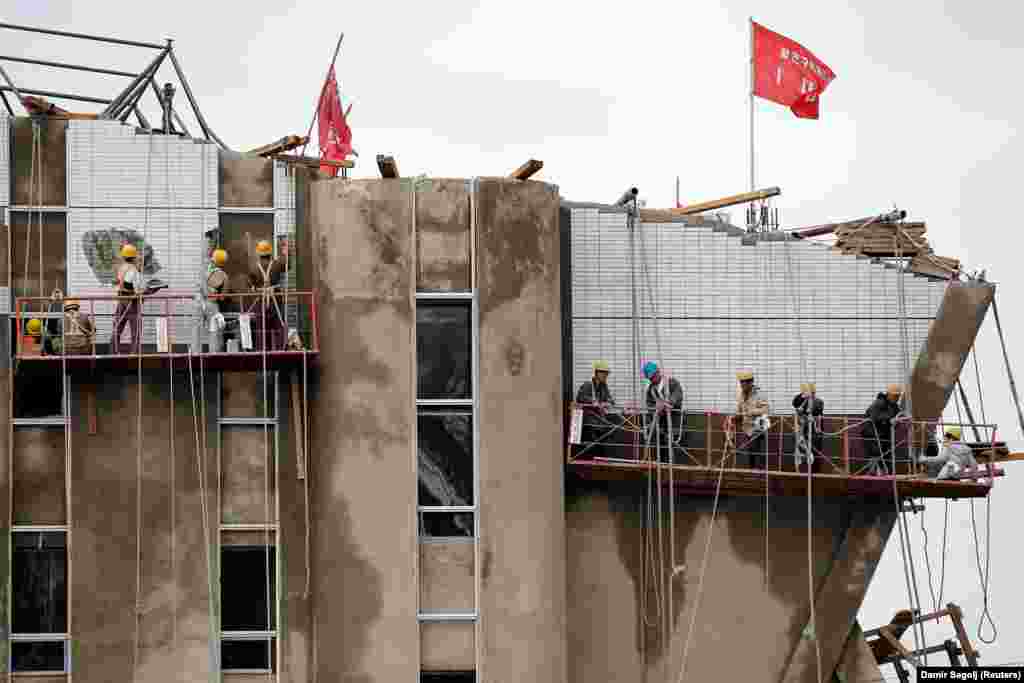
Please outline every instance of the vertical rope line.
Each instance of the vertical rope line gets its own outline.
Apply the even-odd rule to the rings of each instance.
[[[310,594],[311,574],[311,533],[309,489],[310,467],[310,460],[308,430],[309,413],[308,408],[308,374],[307,353],[304,349],[303,357],[303,450],[306,466],[305,476],[303,480],[304,498],[305,526],[305,579],[304,598],[308,599]]]
[[[177,563],[176,556],[176,505],[177,495],[176,472],[175,437],[175,414],[173,352],[169,357],[169,393],[170,412],[169,421],[171,474],[170,525],[171,529],[170,540],[170,546],[172,581],[172,609],[171,613],[172,631],[172,651],[177,653],[177,616],[179,603]]]

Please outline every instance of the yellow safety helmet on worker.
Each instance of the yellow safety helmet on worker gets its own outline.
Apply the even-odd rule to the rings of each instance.
[[[43,325],[41,320],[37,318],[31,318],[26,325],[26,332],[28,336],[36,337],[41,336]]]
[[[610,367],[607,361],[603,360],[597,360],[593,362],[592,366],[594,373],[601,372],[606,373],[610,373]]]
[[[944,430],[944,437],[948,439],[959,441],[962,437],[962,428],[959,426],[947,426]]]
[[[228,255],[227,251],[221,248],[218,248],[213,251],[211,256],[211,260],[216,266],[221,267],[225,265],[228,260]]]
[[[121,258],[134,258],[138,256],[137,248],[133,245],[129,243],[125,243],[121,248],[120,253]]]
[[[271,256],[273,252],[273,247],[270,241],[262,240],[257,243],[256,248],[256,253],[262,257]]]

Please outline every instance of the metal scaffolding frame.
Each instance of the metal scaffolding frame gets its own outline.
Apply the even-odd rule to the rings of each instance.
[[[71,93],[25,88],[16,85],[5,70],[0,65],[0,99],[10,115],[15,114],[5,94],[11,92],[26,111],[31,113],[24,101],[23,94],[37,95],[52,98],[101,104],[106,106],[96,117],[101,119],[126,121],[130,115],[135,114],[144,130],[154,130],[139,110],[139,104],[147,91],[153,91],[163,116],[163,132],[170,134],[189,134],[181,117],[171,104],[169,95],[173,94],[173,88],[162,90],[155,83],[157,72],[168,59],[205,139],[226,150],[230,149],[214,132],[203,115],[174,49],[172,39],[166,39],[164,44],[136,41],[5,23],[0,23],[2,29],[155,50],[160,51],[142,72],[132,72],[66,62],[59,62],[14,56],[0,55],[0,62],[14,62],[46,68],[68,70],[131,78],[130,84],[112,98],[100,97],[75,92]]]

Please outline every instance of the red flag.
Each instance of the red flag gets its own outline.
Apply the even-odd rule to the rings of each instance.
[[[332,65],[322,95],[318,114],[319,124],[319,144],[321,151],[321,160],[344,161],[353,151],[351,143],[352,134],[346,120],[347,112],[343,112],[336,82],[334,67]],[[338,167],[325,165],[320,168],[333,176],[337,175]]]
[[[754,66],[754,95],[788,106],[798,118],[819,119],[819,98],[835,76],[831,69],[798,43],[752,22]]]

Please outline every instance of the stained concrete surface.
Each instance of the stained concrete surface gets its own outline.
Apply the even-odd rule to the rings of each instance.
[[[528,680],[543,683],[566,680],[566,547],[562,491],[561,430],[561,343],[558,193],[551,184],[496,179],[478,179],[475,247],[479,316],[479,449],[481,575],[480,580],[480,681]]]
[[[412,200],[399,180],[333,180],[312,184],[308,217],[314,254],[314,286],[318,291],[321,343],[320,370],[311,395],[311,480],[315,526],[313,550],[313,676],[323,680],[415,680],[419,669],[419,629],[416,616],[416,478],[414,444],[414,354]]]
[[[697,601],[713,500],[702,498],[661,496],[646,497],[646,484],[584,484],[572,481],[567,507],[569,658],[569,681],[603,680],[624,681],[680,675],[686,639],[691,638],[685,668],[687,679],[746,680],[781,680],[810,618],[809,602],[806,500],[772,497],[768,507],[766,528],[763,498],[722,498],[719,503],[696,620],[691,634],[689,622]],[[870,580],[869,559],[857,552],[851,562],[843,546],[851,523],[856,535],[861,523],[852,503],[814,500],[811,527],[814,594],[839,591],[857,606],[845,605],[842,615],[852,620]],[[819,633],[840,618],[835,602],[818,606]],[[675,566],[680,569],[669,600],[667,577],[672,575],[672,537],[675,541]],[[847,573],[841,588],[827,588],[846,564],[862,571]],[[825,676],[830,675],[834,665],[825,653]],[[743,643],[744,657],[735,657],[736,643]],[[673,521],[667,510],[676,509]]]
[[[275,427],[223,425],[221,429],[221,495],[222,521],[227,524],[242,524],[273,523],[276,518],[276,486],[274,456]]]
[[[422,656],[420,667],[425,671],[472,671],[476,669],[475,623],[425,623],[421,624],[420,649]],[[510,642],[510,649],[516,649]],[[482,681],[487,679],[477,677]]]
[[[470,191],[466,181],[461,179],[431,179],[416,190],[416,210],[417,288],[421,291],[440,291],[469,290],[471,274]]]
[[[14,296],[49,297],[56,286],[67,292],[67,253],[66,218],[64,213],[45,213],[41,215],[42,233],[42,294],[40,294],[40,241],[39,232],[40,214],[11,213],[11,277]],[[28,267],[26,276],[26,258]]]
[[[219,181],[220,203],[223,207],[265,208],[274,206],[273,197],[273,160],[263,158],[237,158],[221,153],[219,157]]]
[[[424,612],[468,612],[475,609],[475,584],[474,557],[475,551],[473,539],[436,539],[420,543],[419,557],[420,610]]]
[[[882,673],[876,662],[870,647],[867,643],[859,624],[855,622],[848,637],[839,662],[835,670],[835,677],[830,680],[845,683],[878,683],[882,677]]]
[[[12,457],[10,438],[11,425],[10,421],[11,373],[9,355],[4,353],[0,359],[0,397],[4,397],[4,405],[0,413],[0,509],[10,509],[12,491],[10,472]],[[7,601],[0,602],[0,628],[2,632],[0,639],[0,672],[8,672],[10,653],[8,635],[10,631],[10,616],[7,610]],[[0,582],[7,587],[10,577],[10,543],[1,543],[0,548]],[[9,515],[0,515],[0,533],[9,538],[11,522]],[[0,332],[0,345],[4,348],[9,348],[9,332],[5,326]]]
[[[45,118],[41,120],[41,159],[36,160],[35,179],[37,183],[42,179],[42,203],[37,200],[38,187],[32,187],[33,167],[32,162],[33,126],[30,117],[15,117],[12,121],[12,188],[11,201],[13,205],[24,206],[30,205],[65,206],[67,191],[66,134],[68,121]]]
[[[221,232],[221,246],[228,252],[228,261],[224,268],[229,277],[228,292],[249,292],[248,273],[255,265],[258,259],[255,250],[257,243],[262,240],[273,241],[273,215],[236,214],[222,213],[219,218],[219,225]],[[239,306],[248,306],[253,301],[249,299],[233,299],[228,302],[231,311],[240,310]]]
[[[62,428],[27,428],[21,427],[13,432],[13,480],[18,483],[13,490],[13,522],[19,525],[60,525],[67,523],[65,485],[66,460],[65,433]]]
[[[939,419],[975,340],[995,293],[995,285],[977,282],[950,282],[946,289],[938,314],[929,329],[928,337],[912,371],[911,392],[912,408],[915,419]]]

